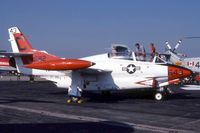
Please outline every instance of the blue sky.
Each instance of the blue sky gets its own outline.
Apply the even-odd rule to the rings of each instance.
[[[167,39],[173,46],[181,37],[188,36],[200,36],[200,0],[97,0],[22,0],[18,1],[8,0],[1,0],[0,9],[0,49],[5,49],[10,51],[10,44],[8,41],[8,34],[7,29],[12,26],[18,26],[28,38],[34,48],[47,51],[50,53],[63,57],[76,58],[106,52],[112,43],[120,43],[128,45],[133,50],[135,42],[140,42],[146,47],[146,51],[150,51],[148,45],[151,41],[155,43],[159,52],[164,52],[164,43]],[[200,56],[200,39],[194,39],[192,40],[184,40],[182,45],[178,51],[185,53],[189,56]]]

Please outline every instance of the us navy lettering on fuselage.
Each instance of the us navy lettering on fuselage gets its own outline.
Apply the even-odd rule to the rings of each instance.
[[[135,73],[136,70],[140,70],[140,67],[138,66],[133,65],[135,64],[130,64],[126,67],[122,67],[122,71],[127,71],[127,73],[131,74]]]
[[[45,61],[46,60],[46,56],[34,56],[33,61]]]

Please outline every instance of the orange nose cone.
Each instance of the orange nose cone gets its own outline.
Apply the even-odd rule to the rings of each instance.
[[[187,77],[191,75],[192,73],[192,71],[188,69],[184,69],[183,72],[183,77]]]
[[[189,71],[189,69],[177,66],[175,66],[171,65],[173,66],[168,66],[168,78],[169,80],[184,78],[190,76],[192,73],[190,69]]]
[[[58,60],[54,60],[46,61],[38,62],[26,65],[24,66],[27,68],[37,69],[46,70],[75,70],[87,68],[95,64],[89,61],[74,59],[60,59]]]

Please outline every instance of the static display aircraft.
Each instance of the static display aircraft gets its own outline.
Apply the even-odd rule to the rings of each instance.
[[[3,55],[0,55],[0,72],[2,73],[7,72],[11,72],[12,73],[16,72],[16,69],[15,64],[12,59]],[[3,50],[0,50],[0,53],[4,53],[7,51]]]
[[[200,81],[200,57],[195,57],[189,58],[185,56],[184,55],[184,54],[177,53],[177,50],[178,48],[181,44],[182,40],[179,40],[175,47],[172,49],[171,45],[167,42],[166,43],[166,50],[164,54],[162,55],[166,56],[166,60],[176,65],[184,67],[189,69],[194,73],[189,79],[185,80],[185,82],[189,82],[191,83],[195,82],[199,83]]]
[[[0,57],[0,70],[3,71],[7,71],[16,70],[13,65],[13,68],[12,65],[10,63],[10,59],[6,57]]]
[[[8,28],[10,38],[9,40],[11,44],[13,52],[13,58],[15,58],[16,66],[19,72],[28,74],[32,75],[36,75],[46,79],[52,81],[59,87],[68,89],[68,93],[69,97],[68,102],[81,102],[81,91],[115,91],[119,90],[142,89],[152,88],[155,92],[154,96],[156,100],[162,100],[165,94],[169,93],[168,85],[176,83],[181,79],[187,77],[191,75],[191,71],[186,68],[168,64],[164,61],[158,57],[154,58],[153,62],[137,61],[134,52],[130,51],[127,47],[123,45],[119,45],[115,46],[116,50],[116,53],[106,53],[73,60],[72,59],[58,58],[57,56],[51,55],[46,52],[33,49],[29,42],[27,40],[23,33],[16,27]]]

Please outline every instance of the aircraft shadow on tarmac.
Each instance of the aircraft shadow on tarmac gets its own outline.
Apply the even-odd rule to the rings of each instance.
[[[100,102],[114,103],[120,101],[131,99],[145,99],[150,100],[148,99],[153,99],[152,96],[151,92],[142,91],[132,92],[128,91],[130,92],[122,91],[124,92],[114,92],[102,94],[98,92],[87,92],[89,91],[85,92],[85,90],[82,94],[82,95],[84,99],[84,101],[93,102],[102,103]],[[64,94],[66,97],[67,93],[66,91],[61,91],[59,92],[48,93],[48,94],[53,95],[57,96],[55,97],[61,96],[59,97],[64,97]]]
[[[3,133],[38,133],[36,132],[43,133],[123,133],[121,132],[128,133],[133,133],[134,131],[133,127],[131,127],[127,125],[122,123],[119,123],[107,121],[105,122],[84,122],[62,123],[58,123],[32,124],[0,124],[0,132]]]
[[[99,103],[104,102],[113,103],[121,101],[129,100],[134,99],[145,99],[149,100],[152,99],[151,94],[146,92],[142,94],[141,93],[141,92],[134,93],[130,92],[132,93],[122,92],[116,92],[118,93],[105,94],[101,95],[103,94],[87,93],[82,95],[85,96],[87,99],[87,101],[92,102],[98,102],[96,103],[101,102]]]
[[[9,98],[0,98],[0,104],[9,103],[13,103],[24,102],[31,103],[29,102],[36,103],[56,103],[51,101],[37,100],[29,99],[25,98],[27,99],[12,98],[13,99]]]
[[[85,101],[97,103],[105,103],[103,102],[111,103],[115,103],[120,101],[131,100],[140,100],[155,101],[155,99],[153,97],[153,92],[151,91],[131,91],[127,92],[125,91],[123,92],[117,92],[105,94],[102,95],[101,93],[85,92],[83,92],[82,96],[83,96]],[[193,99],[200,99],[200,92],[198,96],[192,94],[196,94],[193,92],[190,93],[186,92],[176,92],[172,94],[168,96],[167,96],[165,100],[176,100]],[[50,93],[48,94],[59,96],[59,95],[63,97],[63,95],[67,95],[66,91],[62,91],[60,92]]]
[[[200,99],[200,94],[197,98],[197,96],[192,96],[192,94],[190,93],[178,93],[170,95],[168,99],[170,100],[174,100],[183,99],[181,100],[188,99]]]
[[[9,103],[24,102],[43,103],[57,103],[57,101],[47,99],[41,100],[34,98],[33,99],[25,95],[30,93],[32,93],[33,90],[35,94],[37,93],[41,93],[46,96],[46,95],[50,95],[62,101],[65,101],[67,96],[67,91],[58,89],[56,87],[53,83],[49,82],[35,82],[30,85],[32,86],[28,85],[31,83],[25,82],[20,82],[20,84],[17,83],[19,82],[10,82],[13,84],[9,84],[6,82],[1,82],[2,87],[3,86],[8,86],[11,88],[13,88],[13,86],[17,86],[17,87],[22,89],[22,92],[26,92],[22,96],[24,97],[23,98],[19,96],[1,97],[0,99],[0,103]],[[152,91],[142,90],[134,90],[132,91],[121,91],[123,92],[117,91],[115,92],[110,94],[106,94],[106,92],[103,96],[101,93],[83,92],[83,96],[85,101],[97,103],[106,103],[104,102],[111,103],[116,103],[121,101],[130,100],[138,100],[155,101],[153,97],[153,93]],[[176,87],[175,88],[175,93],[171,95],[167,98],[168,100],[189,99],[200,99],[200,94],[198,91],[197,93],[193,91],[185,91],[181,90]],[[11,89],[13,94],[16,91],[13,91],[15,89]],[[42,92],[40,90],[40,88],[42,88]],[[21,95],[21,94],[22,93],[18,94]]]

